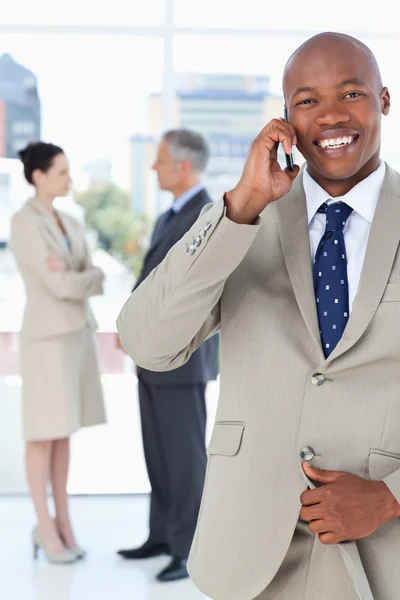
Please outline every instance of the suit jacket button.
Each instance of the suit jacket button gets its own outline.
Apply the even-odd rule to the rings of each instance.
[[[195,247],[199,247],[200,246],[202,241],[199,235],[198,237],[197,237],[193,240],[193,244]]]
[[[205,230],[208,231],[211,229],[212,225],[212,223],[211,222],[207,222],[205,226]]]
[[[201,230],[198,237],[202,240],[206,237],[207,233],[208,232],[204,229],[202,230]]]
[[[300,456],[302,460],[309,461],[313,459],[315,455],[315,453],[312,447],[307,446],[301,449]]]
[[[188,247],[186,251],[188,255],[192,256],[196,251],[196,250],[195,246],[192,245]]]
[[[311,383],[315,386],[319,386],[323,385],[326,379],[324,375],[320,373],[316,373],[312,375],[311,379]]]

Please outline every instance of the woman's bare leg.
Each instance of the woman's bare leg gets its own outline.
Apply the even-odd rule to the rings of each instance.
[[[50,465],[51,481],[56,511],[56,521],[58,530],[64,540],[67,547],[71,548],[77,544],[73,532],[69,515],[67,487],[70,457],[70,438],[65,438],[54,441],[51,457],[51,467]]]
[[[28,482],[37,517],[38,529],[40,537],[43,543],[50,552],[63,552],[65,548],[59,536],[54,522],[50,515],[48,505],[47,490],[50,474],[50,470],[51,456],[54,442],[50,440],[46,441],[40,441],[28,442],[26,446],[26,470]]]

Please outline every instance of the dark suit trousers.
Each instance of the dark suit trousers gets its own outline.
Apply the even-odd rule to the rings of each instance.
[[[155,542],[167,543],[173,556],[187,558],[195,531],[204,483],[206,464],[205,442],[206,412],[205,394],[206,384],[196,384],[169,386],[158,386],[149,384],[139,377],[139,397],[145,458],[151,486],[150,527],[149,539]]]

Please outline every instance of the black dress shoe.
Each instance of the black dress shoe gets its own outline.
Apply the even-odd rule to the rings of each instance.
[[[155,557],[164,554],[169,554],[169,549],[168,544],[156,543],[149,540],[142,545],[140,548],[124,549],[120,550],[116,553],[126,559],[143,559]]]
[[[168,566],[162,571],[157,575],[157,580],[161,582],[169,582],[184,579],[189,577],[186,565],[188,560],[174,557]]]

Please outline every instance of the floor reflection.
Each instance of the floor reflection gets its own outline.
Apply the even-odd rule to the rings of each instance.
[[[160,584],[154,578],[170,559],[165,556],[138,562],[124,561],[115,554],[117,549],[142,543],[147,534],[148,500],[146,496],[72,497],[72,515],[79,541],[88,551],[87,558],[72,565],[52,565],[47,563],[44,554],[40,552],[38,561],[33,561],[30,534],[33,524],[33,513],[29,499],[25,497],[4,497],[0,498],[0,530],[2,534],[0,549],[0,577],[2,589],[1,599],[9,600],[207,600],[189,580],[168,584]]]

